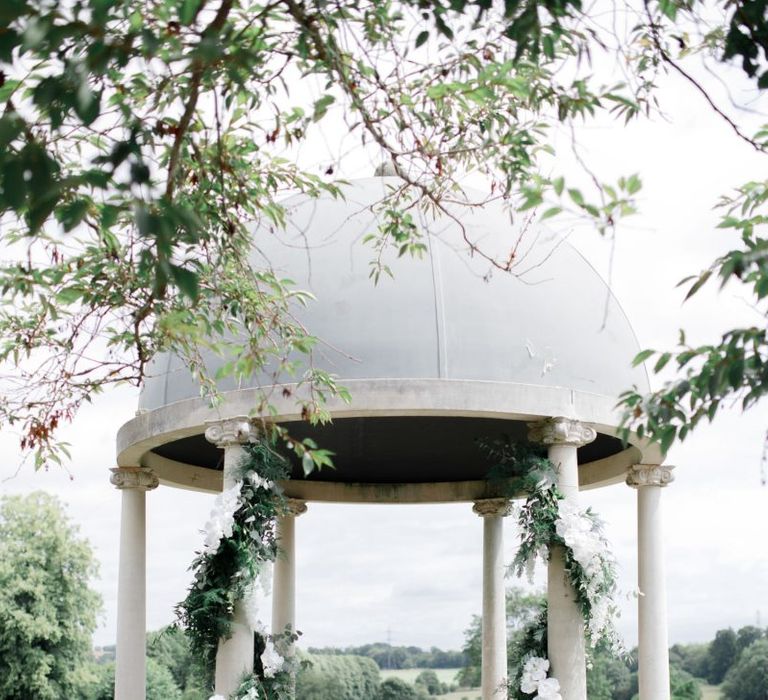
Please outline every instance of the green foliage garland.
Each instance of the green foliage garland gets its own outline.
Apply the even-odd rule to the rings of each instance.
[[[178,620],[188,636],[193,654],[212,667],[220,638],[226,638],[231,632],[231,619],[236,601],[242,599],[265,562],[274,561],[277,553],[275,520],[286,508],[285,497],[269,486],[289,476],[289,463],[267,442],[260,441],[246,446],[246,454],[240,466],[240,504],[235,512],[231,537],[222,537],[216,552],[199,552],[191,567],[195,575],[186,598],[176,608]]]
[[[615,653],[623,653],[623,647],[612,623],[617,611],[613,598],[616,592],[616,565],[602,531],[602,523],[591,510],[581,510],[566,502],[557,487],[555,467],[536,446],[514,444],[509,440],[498,440],[491,442],[481,442],[481,446],[497,463],[488,475],[490,479],[507,479],[510,498],[522,491],[528,494],[518,513],[520,544],[511,568],[519,578],[525,571],[530,580],[537,557],[547,561],[553,548],[560,547],[564,553],[565,569],[576,596],[584,620],[585,632],[593,648],[600,644],[607,646]],[[523,699],[531,696],[520,691],[520,681],[525,661],[532,657],[547,658],[546,611],[545,605],[541,613],[527,626],[521,642],[515,646],[510,678],[510,697]]]

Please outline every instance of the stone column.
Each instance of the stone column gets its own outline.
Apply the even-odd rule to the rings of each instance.
[[[273,571],[272,630],[273,635],[283,634],[289,627],[291,632],[296,632],[295,591],[295,518],[308,511],[306,502],[299,499],[287,498],[287,512],[277,518],[277,527],[276,531],[278,548],[278,552]],[[286,655],[291,655],[292,648],[283,649]]]
[[[671,466],[641,465],[631,467],[626,480],[628,485],[637,489],[638,499],[638,590],[639,645],[638,658],[640,700],[669,700],[670,693],[666,591],[665,586],[665,566],[663,548],[663,525],[661,505],[661,489],[674,480]]]
[[[511,505],[507,498],[476,500],[472,511],[483,518],[483,593],[482,616],[482,657],[481,676],[482,700],[500,700],[507,697],[507,660],[506,609],[503,550],[503,518],[510,513]]]
[[[560,547],[553,547],[550,552],[548,572],[548,655],[551,666],[550,674],[559,680],[563,700],[586,700],[586,665],[583,617],[574,591],[565,571],[564,550]],[[574,503],[578,501],[579,486],[577,448],[596,439],[596,430],[578,421],[557,417],[529,424],[529,439],[548,446],[548,457],[556,468],[558,488],[568,502]]]
[[[111,469],[110,482],[122,492],[119,563],[115,686],[115,700],[144,700],[146,693],[146,519],[145,492],[158,486],[158,479],[150,469],[139,467],[120,467]]]
[[[215,693],[227,697],[236,691],[244,674],[253,672],[253,662],[254,646],[253,632],[248,622],[244,604],[239,600],[235,605],[231,626],[231,633],[229,637],[220,639],[216,657],[215,682]],[[205,434],[206,439],[224,450],[224,463],[223,486],[225,490],[232,487],[237,481],[238,470],[245,452],[243,444],[256,440],[256,431],[250,419],[244,415],[229,419],[207,423]]]

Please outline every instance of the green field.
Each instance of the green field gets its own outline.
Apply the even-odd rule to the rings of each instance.
[[[401,679],[409,684],[413,684],[417,676],[424,670],[433,670],[441,683],[451,684],[456,683],[455,677],[460,670],[458,667],[453,669],[399,669],[381,670],[381,675],[382,679],[393,677]]]
[[[701,684],[702,696],[702,700],[721,700],[722,696],[718,687],[712,686],[703,683]]]
[[[456,683],[456,675],[461,669],[456,668],[452,669],[413,669],[381,670],[381,675],[382,679],[393,677],[398,678],[412,685],[417,677],[423,670],[433,670],[437,675],[441,683],[452,684]],[[480,693],[479,689],[465,689],[439,696],[439,700],[480,700]]]
[[[481,700],[480,692],[479,689],[474,689],[470,690],[461,690],[441,696],[439,696],[440,700]]]
[[[381,675],[382,679],[396,677],[412,685],[420,672],[428,669],[396,669],[394,670],[381,670]],[[470,689],[468,690],[461,690],[441,696],[439,700],[480,700],[480,696],[479,689]],[[721,700],[722,696],[718,687],[701,683],[702,696],[702,700]],[[451,684],[456,682],[455,679],[456,675],[460,669],[433,669],[437,675],[439,680],[444,683]]]

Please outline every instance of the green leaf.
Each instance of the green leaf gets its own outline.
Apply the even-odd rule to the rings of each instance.
[[[200,5],[201,0],[183,0],[179,13],[179,17],[182,24],[189,25],[194,19],[197,11]]]
[[[656,351],[651,349],[646,349],[637,354],[634,358],[632,362],[632,366],[635,367],[641,364],[650,357],[655,354]]]
[[[659,0],[658,4],[660,9],[663,14],[671,20],[675,20],[677,13],[677,4],[675,0]]]
[[[0,88],[0,102],[5,103],[11,95],[16,89],[19,86],[20,82],[19,80],[13,80],[7,79],[4,84]],[[0,33],[0,38],[2,35]]]
[[[555,206],[550,208],[549,208],[541,215],[540,219],[542,221],[555,216],[559,214],[563,211],[562,207]]]
[[[708,270],[703,272],[689,290],[685,297],[684,301],[687,300],[699,291],[700,288],[705,284],[712,274],[712,270]]]
[[[24,205],[27,191],[27,184],[24,178],[24,169],[22,163],[17,159],[9,159],[2,165],[2,200],[6,206],[17,211]]]
[[[580,206],[583,206],[584,202],[583,196],[579,189],[571,188],[568,191],[569,196],[574,203]]]
[[[89,202],[83,199],[79,199],[67,203],[56,210],[56,218],[63,226],[65,232],[69,232],[79,225],[85,216],[88,210]]]
[[[636,194],[642,187],[642,182],[637,174],[632,174],[626,182],[626,191],[630,194]]]
[[[669,352],[663,352],[659,357],[654,367],[654,373],[659,373],[669,361],[673,355]]]
[[[302,466],[304,475],[307,476],[312,473],[315,467],[315,464],[310,451],[306,451],[302,457]]]
[[[312,119],[316,122],[323,118],[327,112],[329,107],[335,102],[335,97],[331,95],[325,95],[325,96],[316,101],[314,105],[314,110]]]
[[[418,48],[424,44],[428,40],[429,36],[429,31],[424,30],[419,33],[416,39],[415,43],[415,47]]]
[[[443,98],[449,92],[449,88],[444,84],[437,84],[429,87],[426,91],[426,95],[431,99],[438,100]]]
[[[180,291],[192,301],[195,302],[199,299],[199,279],[197,273],[183,267],[175,265],[171,265],[171,274],[173,279]]]
[[[673,425],[668,425],[663,428],[660,437],[660,446],[663,453],[666,454],[674,441],[677,433],[677,428]]]
[[[84,291],[82,287],[68,287],[59,291],[56,295],[56,299],[60,303],[68,305],[78,302],[83,296]]]

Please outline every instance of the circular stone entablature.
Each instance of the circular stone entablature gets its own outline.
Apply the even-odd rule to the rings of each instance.
[[[362,239],[378,229],[378,204],[400,180],[380,177],[356,181],[344,188],[344,198],[298,196],[285,201],[289,223],[284,231],[255,230],[252,263],[257,269],[268,266],[312,293],[317,300],[295,311],[298,320],[322,342],[314,364],[336,375],[353,396],[350,405],[334,398],[327,406],[333,422],[315,427],[302,420],[297,403],[268,372],[238,385],[226,379],[219,383],[222,402],[214,408],[199,397],[199,388],[180,358],[167,354],[155,358],[141,394],[139,415],[122,427],[118,436],[118,464],[150,466],[166,484],[211,491],[222,489],[222,451],[206,441],[204,433],[208,421],[252,414],[266,393],[273,397],[274,419],[298,439],[310,437],[322,447],[333,451],[335,467],[304,476],[298,461],[285,488],[288,495],[312,500],[394,502],[459,501],[494,496],[498,487],[485,480],[491,464],[478,443],[499,438],[525,441],[528,422],[560,416],[585,422],[597,430],[597,440],[578,449],[582,488],[618,482],[632,464],[661,462],[658,448],[630,437],[629,445],[616,438],[621,415],[616,408],[618,394],[631,387],[649,388],[644,369],[630,367],[639,345],[625,315],[601,277],[571,245],[545,232],[520,229],[499,200],[477,207],[452,205],[448,214],[417,213],[427,250],[422,258],[391,260],[394,279],[384,277],[375,285],[370,278],[370,263],[375,253]],[[489,255],[506,259],[514,248],[517,261],[510,274],[494,269],[482,255],[470,255],[470,243]],[[212,375],[225,360],[210,355],[205,362]]]

